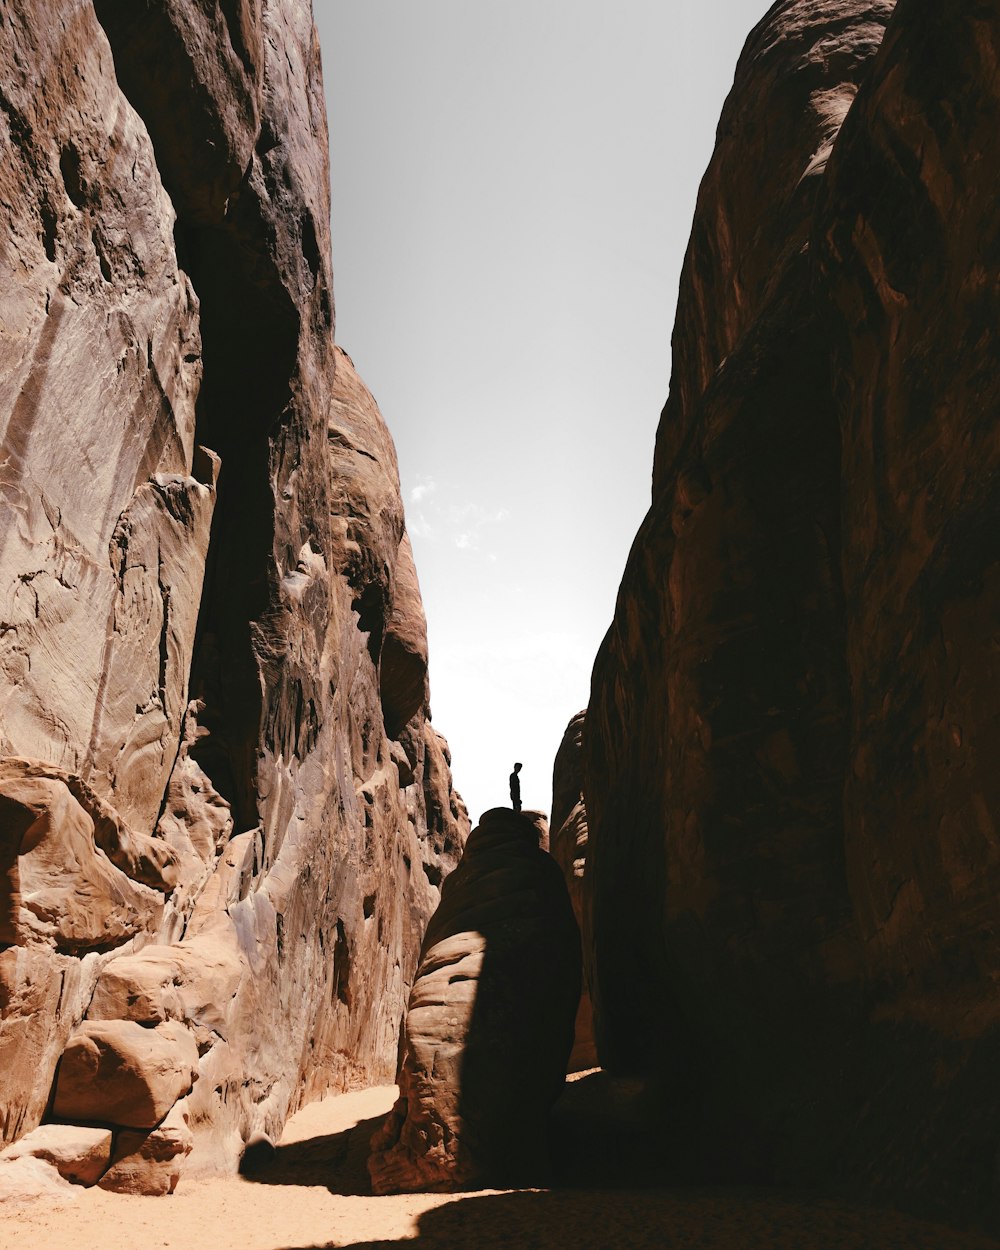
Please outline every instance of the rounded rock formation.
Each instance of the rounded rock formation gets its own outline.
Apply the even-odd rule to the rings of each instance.
[[[398,1079],[401,1095],[386,1122],[373,1139],[369,1167],[374,1193],[438,1191],[538,1182],[546,1171],[545,1119],[564,1082],[580,988],[579,933],[561,871],[539,844],[548,831],[542,814],[499,808],[488,811],[470,836],[461,863],[443,885],[441,902],[428,927],[405,1022]]]

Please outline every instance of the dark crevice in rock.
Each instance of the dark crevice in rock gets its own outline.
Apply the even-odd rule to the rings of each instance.
[[[227,26],[229,38],[232,46],[248,73],[253,73],[255,68],[253,57],[245,35],[244,26],[242,18],[245,14],[245,7],[240,0],[219,0],[219,6]]]
[[[181,219],[206,224],[220,221],[239,184],[249,157],[249,141],[257,124],[257,93],[260,70],[251,57],[237,9],[249,11],[252,6],[235,4],[176,6],[157,0],[139,5],[130,0],[95,0],[95,10],[111,45],[118,82],[150,132],[161,176]],[[192,59],[188,42],[199,42],[201,55]]]
[[[82,174],[80,153],[71,141],[63,148],[60,158],[60,169],[67,194],[76,207],[82,209],[86,202],[86,191]]]
[[[351,606],[353,611],[357,612],[359,617],[358,628],[368,635],[367,647],[374,663],[378,666],[388,607],[383,587],[377,584],[365,586],[360,596],[354,599]]]
[[[333,994],[340,1002],[349,1007],[351,1003],[351,968],[352,962],[350,946],[343,920],[338,918],[336,926],[336,937],[333,956]]]
[[[174,232],[178,263],[189,276],[200,300],[203,376],[197,407],[196,443],[216,451],[222,462],[191,673],[190,697],[204,701],[201,725],[207,731],[190,752],[232,807],[236,834],[258,825],[256,768],[263,707],[261,669],[272,633],[267,618],[273,594],[274,505],[270,482],[270,439],[290,400],[301,318],[268,251],[268,229],[249,181],[250,164],[221,224],[204,224],[209,210],[186,189],[179,135],[200,130],[186,126],[163,104],[176,75],[191,72],[182,48],[176,58],[137,56],[151,36],[117,0],[98,0],[96,8],[114,51],[120,85],[149,128],[164,185],[173,196],[178,217]],[[154,24],[169,44],[177,37],[169,20],[161,14]],[[236,9],[231,4],[224,11],[235,45],[240,27]],[[151,63],[161,67],[151,78],[145,73]],[[197,97],[197,83],[185,83]],[[202,131],[212,126],[201,117]]]
[[[256,758],[263,709],[258,649],[267,632],[265,622],[272,597],[273,499],[269,480],[270,434],[290,398],[289,380],[295,367],[299,325],[297,314],[282,290],[280,300],[248,270],[244,248],[225,230],[178,227],[187,269],[201,300],[204,378],[198,404],[197,439],[221,455],[217,502],[192,669],[191,694],[206,703],[202,723],[209,732],[191,752],[232,807],[238,833],[257,825]]]
[[[43,199],[39,205],[40,218],[42,226],[42,241],[46,256],[49,261],[54,263],[56,259],[57,215],[47,199]]]

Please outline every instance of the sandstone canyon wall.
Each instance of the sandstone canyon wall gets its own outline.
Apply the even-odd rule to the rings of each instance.
[[[599,1049],[605,1065],[655,1081],[663,1099],[663,1144],[676,1161],[703,1176],[842,1182],[937,1210],[996,1220],[1000,1131],[999,795],[997,791],[1000,453],[998,207],[1000,14],[971,0],[779,0],[749,37],[719,128],[717,149],[703,183],[682,280],[674,339],[672,385],[657,437],[652,504],[630,554],[612,626],[597,659],[584,739],[588,843],[585,908]]]
[[[116,1185],[128,1187],[146,1164],[195,1150],[190,1166],[233,1167],[251,1134],[274,1134],[302,1099],[357,1082],[392,1079],[400,1023],[423,929],[464,840],[468,818],[451,785],[449,751],[429,722],[426,633],[391,439],[372,398],[333,339],[327,139],[318,45],[307,0],[0,0],[0,499],[0,1141],[22,1138],[46,1117],[108,1120],[118,1127]],[[79,1072],[98,1074],[117,1065],[140,1081],[103,1116],[79,1103]],[[145,1076],[175,1072],[162,1089]]]

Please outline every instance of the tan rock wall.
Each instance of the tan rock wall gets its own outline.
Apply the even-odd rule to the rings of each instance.
[[[13,159],[1,169],[5,222],[0,289],[5,334],[0,345],[0,492],[13,523],[0,530],[0,750],[11,757],[0,779],[0,943],[0,1126],[11,1141],[39,1123],[61,1051],[89,1005],[89,1026],[179,1027],[196,1040],[199,1072],[190,1093],[151,1134],[116,1134],[113,1185],[171,1191],[182,1168],[235,1167],[248,1136],[276,1133],[302,1099],[393,1074],[400,1023],[423,929],[469,829],[441,743],[428,721],[426,633],[404,522],[393,443],[373,400],[333,341],[327,140],[318,45],[308,3],[199,4],[160,0],[138,12],[123,0],[57,0],[46,8],[2,0],[3,105],[0,118]],[[85,934],[58,890],[78,894],[84,880],[101,896]],[[21,884],[49,891],[52,915],[31,921]],[[396,648],[382,681],[383,646],[390,635]],[[122,878],[112,903],[99,883]],[[80,871],[59,859],[71,845]]]
[[[5,224],[0,249],[0,296],[4,333],[0,351],[0,492],[6,520],[0,531],[0,678],[3,688],[0,753],[43,759],[79,774],[115,803],[124,820],[151,828],[173,759],[185,694],[214,490],[195,454],[195,401],[202,373],[198,301],[174,254],[173,215],[146,130],[115,82],[111,53],[90,4],[64,0],[47,7],[12,0],[4,4],[0,46],[4,69],[2,198]]]

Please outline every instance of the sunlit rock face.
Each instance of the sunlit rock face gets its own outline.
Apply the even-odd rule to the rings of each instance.
[[[748,40],[701,193],[679,299],[671,392],[658,433],[652,506],[629,558],[614,622],[598,657],[584,736],[589,932],[599,1051],[613,1069],[660,1077],[666,1102],[664,1146],[708,1175],[849,1181],[860,1188],[953,1212],[990,1211],[1000,1135],[997,769],[998,481],[997,207],[999,18],[992,5],[797,1],[776,4]]]
[[[182,1041],[184,1077],[156,1102],[157,1127],[123,1118],[116,1132],[107,1187],[169,1193],[184,1169],[234,1168],[250,1135],[275,1135],[299,1103],[326,1090],[390,1078],[421,935],[469,827],[464,807],[452,788],[447,747],[428,721],[426,634],[390,435],[347,355],[334,348],[329,236],[329,164],[318,46],[308,2],[155,0],[139,9],[129,0],[0,0],[0,60],[3,66],[0,275],[0,484],[5,516],[0,542],[0,1140],[13,1142],[39,1125],[65,1048],[90,1062],[82,1038],[162,1034]]]
[[[470,836],[460,865],[444,883],[441,902],[428,927],[406,1015],[398,1076],[400,1096],[385,1124],[373,1138],[369,1169],[375,1193],[459,1190],[487,1185],[541,1184],[547,1179],[546,1116],[563,1087],[580,989],[580,949],[578,931],[560,868],[541,847],[548,830],[542,814],[501,808],[488,810]]]
[[[562,870],[577,922],[582,932],[585,928],[583,910],[584,898],[583,885],[589,836],[586,807],[582,791],[583,775],[582,736],[586,713],[580,711],[569,723],[555,758],[553,770],[553,793],[551,815],[550,853]],[[589,971],[585,966],[580,1001],[577,1012],[574,1044],[569,1063],[570,1073],[595,1068],[598,1062],[593,1030],[593,1010],[588,987]]]

